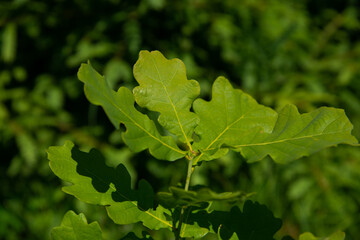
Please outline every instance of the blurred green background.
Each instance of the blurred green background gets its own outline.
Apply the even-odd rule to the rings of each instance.
[[[142,49],[159,50],[168,58],[178,57],[185,62],[189,79],[197,79],[201,84],[201,96],[208,100],[212,83],[219,74],[229,78],[235,86],[254,96],[259,102],[277,109],[288,103],[294,103],[302,113],[322,106],[343,108],[354,126],[353,134],[360,139],[360,1],[354,0],[240,0],[186,0],[178,1],[156,0],[107,1],[67,0],[40,1],[36,0],[0,1],[0,228],[0,239],[49,239],[49,232],[52,227],[59,225],[64,214],[69,209],[85,213],[89,221],[99,221],[106,239],[118,239],[131,230],[142,231],[138,225],[116,227],[107,216],[103,208],[84,204],[61,191],[61,183],[49,169],[46,150],[51,145],[62,145],[67,138],[85,150],[95,147],[103,152],[112,167],[122,162],[130,169],[133,179],[146,178],[158,190],[162,190],[183,180],[186,171],[183,160],[172,163],[154,160],[146,151],[135,155],[124,146],[119,133],[115,131],[101,108],[90,105],[84,96],[81,83],[77,80],[76,73],[80,64],[90,59],[94,67],[107,77],[109,84],[116,90],[121,84],[131,88],[136,85],[132,73],[132,67]],[[360,239],[360,148],[340,146],[325,150],[287,165],[277,165],[268,159],[249,165],[238,154],[232,153],[218,160],[203,164],[195,173],[192,184],[206,184],[217,192],[242,190],[258,193],[251,198],[265,204],[284,221],[279,236],[288,234],[296,238],[300,232],[310,231],[319,236],[325,236],[339,229],[345,231],[348,239]],[[177,170],[184,167],[184,173]]]

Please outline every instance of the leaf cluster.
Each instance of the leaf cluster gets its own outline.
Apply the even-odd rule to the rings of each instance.
[[[113,167],[121,158],[132,175],[136,175],[128,163],[137,164],[157,178],[157,186],[170,181],[175,184],[180,177],[179,173],[170,171],[179,163],[169,166],[151,159],[141,166],[143,155],[133,155],[124,145],[118,134],[112,134],[113,129],[97,108],[88,104],[82,96],[82,86],[76,80],[74,73],[81,62],[92,59],[92,64],[107,76],[107,81],[111,87],[123,85],[133,88],[131,64],[135,61],[140,49],[160,49],[168,56],[178,56],[186,63],[188,74],[201,83],[201,96],[206,97],[210,93],[212,80],[220,74],[226,74],[234,86],[239,86],[265,105],[279,107],[291,102],[299,107],[300,112],[310,111],[319,105],[336,106],[344,109],[354,124],[353,134],[359,138],[360,109],[357,59],[360,55],[359,43],[356,36],[359,26],[357,1],[313,3],[309,1],[295,2],[261,1],[244,0],[241,5],[234,6],[232,0],[207,2],[203,1],[184,1],[174,4],[170,1],[131,1],[127,2],[115,0],[99,2],[69,1],[24,1],[5,1],[0,4],[0,112],[1,184],[0,222],[4,223],[0,229],[0,239],[46,239],[50,228],[49,222],[59,222],[63,212],[67,209],[76,209],[91,216],[94,208],[80,204],[65,197],[56,187],[59,183],[49,169],[44,152],[49,145],[63,144],[64,139],[70,139],[83,148],[94,146],[105,154]],[[218,190],[247,189],[258,192],[257,199],[271,207],[275,212],[287,214],[286,219],[295,224],[298,229],[310,229],[324,236],[333,228],[345,229],[354,238],[359,235],[358,219],[354,213],[358,212],[359,149],[341,147],[315,155],[304,161],[297,161],[285,168],[263,161],[249,169],[236,154],[226,155],[227,162],[217,161],[202,167],[194,180]],[[110,224],[102,222],[103,230],[114,238],[118,237],[117,230]],[[106,213],[96,211],[94,218],[105,219]],[[223,173],[228,180],[219,181],[215,171]],[[293,211],[284,211],[282,206],[290,206]],[[271,186],[286,190],[278,193]],[[320,208],[322,214],[312,214]],[[278,199],[279,195],[289,197]],[[263,187],[265,181],[269,187]]]
[[[94,149],[88,153],[80,151],[71,142],[67,142],[64,146],[50,147],[48,151],[48,156],[50,160],[50,166],[54,173],[60,178],[68,182],[72,183],[72,185],[63,187],[63,191],[74,196],[87,203],[101,205],[106,207],[109,216],[116,224],[126,224],[135,223],[141,221],[143,225],[150,229],[156,230],[162,228],[173,230],[180,219],[180,207],[186,207],[186,219],[184,222],[185,225],[181,237],[201,237],[216,227],[216,232],[218,232],[219,224],[214,223],[222,216],[222,221],[230,217],[226,212],[222,212],[214,211],[210,213],[202,209],[209,209],[209,203],[215,201],[243,202],[247,196],[243,193],[227,193],[217,194],[207,189],[201,189],[194,191],[186,191],[176,188],[170,188],[170,193],[159,192],[156,197],[150,184],[145,180],[140,180],[137,189],[132,189],[130,176],[126,168],[121,164],[114,169],[105,165],[104,158],[101,153]]]
[[[235,206],[228,213],[209,208],[213,201],[236,203],[245,199],[247,195],[241,192],[231,193],[214,193],[208,189],[189,189],[191,177],[196,167],[203,161],[209,161],[224,156],[230,149],[240,153],[250,162],[259,161],[269,155],[276,163],[287,163],[303,156],[307,156],[324,148],[342,143],[357,145],[357,139],[351,135],[352,125],[342,110],[324,107],[308,113],[300,114],[294,105],[287,105],[278,112],[259,104],[249,95],[240,90],[234,89],[226,78],[220,77],[214,81],[211,101],[196,99],[200,92],[199,83],[194,80],[188,80],[183,62],[178,59],[167,60],[159,51],[141,51],[134,68],[134,75],[139,85],[131,91],[125,87],[120,87],[116,92],[109,87],[104,77],[94,70],[90,64],[82,64],[77,75],[84,84],[85,95],[91,103],[102,106],[115,128],[119,129],[122,123],[127,129],[120,135],[132,151],[137,152],[148,149],[149,153],[158,159],[172,161],[183,158],[189,163],[184,190],[172,186],[169,193],[157,193],[156,198],[152,186],[145,180],[140,180],[137,189],[131,189],[131,178],[125,167],[121,164],[114,169],[105,165],[105,160],[99,152],[92,150],[88,153],[79,151],[70,141],[63,146],[49,148],[48,153],[51,168],[58,177],[73,184],[62,189],[67,193],[73,195],[84,202],[106,206],[108,214],[116,224],[127,224],[140,222],[146,227],[153,230],[164,228],[173,231],[176,239],[189,237],[200,238],[210,232],[217,234],[220,239],[273,239],[273,235],[281,226],[281,221],[275,218],[267,208],[256,203],[245,202],[242,212]],[[159,113],[157,122],[163,127],[163,131],[159,131],[154,121],[135,107],[135,102],[141,107]],[[258,216],[262,216],[262,220],[258,221]]]
[[[137,62],[134,67],[134,75],[140,86],[134,88],[133,93],[125,87],[120,87],[117,92],[109,88],[104,78],[93,69],[90,64],[83,64],[79,70],[78,77],[83,82],[86,96],[93,104],[102,106],[116,128],[124,124],[127,132],[122,133],[122,137],[131,150],[136,152],[149,149],[150,154],[159,159],[172,161],[186,156],[194,160],[194,164],[204,160],[210,160],[218,158],[226,154],[229,149],[239,152],[251,162],[260,160],[269,155],[277,162],[285,163],[328,147],[341,143],[356,144],[357,140],[351,135],[352,125],[346,116],[343,110],[323,107],[310,113],[300,114],[294,105],[287,105],[277,113],[272,109],[259,104],[250,96],[238,89],[234,89],[226,78],[218,77],[213,84],[212,99],[208,102],[201,99],[194,100],[199,94],[199,84],[194,80],[188,80],[186,76],[185,65],[178,59],[167,60],[159,51],[142,51]],[[160,135],[154,122],[134,107],[134,101],[140,106],[159,113],[158,123],[178,139]],[[177,141],[185,146],[185,151],[179,148]],[[193,141],[194,134],[198,137],[199,141]],[[194,112],[189,110],[193,106]]]

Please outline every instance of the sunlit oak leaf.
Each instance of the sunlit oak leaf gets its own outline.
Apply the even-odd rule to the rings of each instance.
[[[130,149],[136,152],[149,149],[150,154],[159,159],[166,160],[177,160],[185,155],[184,151],[180,150],[171,136],[161,136],[156,127],[153,121],[148,118],[148,116],[141,113],[134,107],[134,99],[133,95],[129,89],[122,87],[116,92],[109,87],[103,76],[94,70],[90,64],[82,64],[78,72],[78,79],[84,83],[84,90],[87,98],[92,104],[102,106],[110,120],[117,129],[119,129],[121,123],[124,124],[127,130],[122,135],[124,142],[128,145]]]
[[[220,77],[214,81],[212,92],[212,99],[208,102],[199,98],[195,101],[193,106],[195,113],[199,116],[200,120],[199,124],[195,130],[196,134],[200,137],[200,141],[195,143],[194,146],[201,151],[200,160],[209,160],[220,157],[228,151],[219,148],[221,147],[232,146],[238,144],[240,139],[245,135],[259,128],[261,131],[271,133],[277,116],[275,111],[269,108],[259,104],[249,95],[238,89],[234,89],[226,78]]]
[[[194,239],[201,239],[210,232],[209,231],[209,230],[200,226],[199,225],[199,224],[195,222],[196,223],[188,224],[184,223],[181,230],[180,235],[180,237],[187,239],[187,238]]]
[[[194,129],[199,121],[195,113],[189,111],[195,98],[199,95],[200,91],[199,82],[187,79],[185,65],[180,59],[174,59],[168,60],[158,51],[141,51],[138,60],[134,66],[134,75],[139,85],[133,89],[136,102],[141,106],[160,113],[158,120],[160,124],[170,132],[177,136],[179,140],[191,147],[192,136]]]
[[[233,145],[236,150],[241,152],[243,156],[251,162],[257,161],[262,159],[269,154],[275,162],[281,163],[285,163],[311,154],[327,147],[334,146],[341,143],[348,144],[357,144],[357,139],[351,133],[353,127],[343,110],[329,107],[322,107],[309,113],[300,114],[294,105],[286,105],[279,113],[274,129],[271,133],[265,132],[260,128],[256,129],[252,132],[239,138],[238,144]]]

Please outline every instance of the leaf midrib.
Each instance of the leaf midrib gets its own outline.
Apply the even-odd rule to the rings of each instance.
[[[212,149],[216,149],[214,148],[210,148],[221,136],[235,124],[242,119],[244,119],[245,115],[249,113],[249,111],[239,117],[238,119],[229,125],[214,139],[205,149],[204,151],[203,149],[201,153],[194,162],[197,163],[201,158],[204,154],[204,152]]]
[[[135,125],[151,137],[170,149],[177,152],[181,154],[185,154],[185,152],[178,150],[174,148],[162,141],[158,138],[153,135],[140,125],[133,119],[128,115],[115,103],[113,98],[110,99],[106,94],[104,94],[105,98],[117,109],[124,115]],[[96,79],[96,76],[94,76],[94,72],[92,68],[91,71],[92,69],[91,73],[94,79]],[[118,93],[109,88],[111,95],[113,92]],[[104,77],[102,77],[103,81],[105,81]]]
[[[192,151],[192,147],[189,140],[186,135],[182,125],[179,118],[176,108],[171,99],[166,87],[161,79],[161,77],[160,72],[153,56],[151,54],[151,58],[154,65],[156,69],[158,75],[159,81],[164,89],[165,92],[167,96],[171,106],[174,112],[178,123],[182,133],[188,146],[190,151]],[[179,68],[177,64],[176,70],[170,80],[171,81],[172,81],[178,71]],[[147,75],[150,79],[156,80]]]
[[[140,125],[133,119],[123,111],[122,110],[122,109],[115,104],[113,102],[113,106],[117,108],[120,111],[135,125],[151,137],[159,142],[163,145],[174,151],[175,151],[181,154],[185,154],[184,152],[176,149],[167,144],[158,138],[153,135]]]
[[[226,127],[212,142],[208,145],[204,151],[208,150],[214,143],[218,141],[219,138],[235,124],[242,119],[244,119],[244,116],[247,114],[244,114],[235,121]]]
[[[310,135],[299,137],[282,139],[274,141],[265,142],[259,143],[253,143],[247,144],[235,145],[234,148],[246,147],[253,146],[269,145],[284,142],[289,141],[293,141],[302,139],[311,138],[319,136],[329,135],[334,134],[340,134],[344,131],[335,131],[337,132],[322,133],[318,134]],[[214,148],[209,148],[205,150],[212,150],[216,148]],[[349,129],[345,129],[345,131],[347,131],[351,129],[350,127]]]
[[[247,147],[256,146],[261,146],[275,144],[290,141],[301,140],[299,139],[313,138],[318,136],[322,136],[334,134],[340,134],[347,131],[349,131],[353,128],[345,128],[347,129],[342,129],[342,131],[338,131],[325,133],[322,133],[310,135],[300,137],[290,138],[283,139],[274,141],[258,143],[254,143],[237,145],[233,146],[235,148]],[[202,156],[203,156],[205,151],[213,150],[217,148],[215,147],[211,148],[211,147],[227,130],[238,121],[241,119],[239,118],[231,124],[224,129],[212,143],[208,145],[208,146],[198,157],[196,162],[198,162]],[[245,114],[240,117],[244,119]]]

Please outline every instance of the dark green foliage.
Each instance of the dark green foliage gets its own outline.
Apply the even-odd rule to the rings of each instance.
[[[1,1],[0,6],[0,145],[1,155],[0,174],[0,228],[0,239],[48,239],[51,227],[59,225],[67,208],[85,213],[90,220],[102,219],[99,223],[110,239],[118,239],[130,230],[114,226],[105,213],[65,196],[58,187],[60,183],[49,170],[45,152],[49,145],[62,145],[65,139],[70,139],[85,150],[95,147],[103,153],[109,166],[116,166],[123,160],[136,186],[136,179],[146,178],[158,190],[167,191],[167,186],[174,185],[181,180],[185,168],[182,162],[171,165],[166,162],[157,162],[145,153],[136,155],[123,148],[123,142],[101,110],[89,104],[83,95],[82,84],[75,78],[79,64],[88,60],[106,76],[110,86],[116,89],[121,85],[135,86],[131,69],[141,49],[160,50],[169,57],[178,57],[185,61],[189,78],[199,80],[202,89],[201,96],[209,98],[211,84],[217,75],[224,75],[263,104],[279,108],[288,103],[294,103],[302,114],[322,105],[343,108],[354,126],[353,135],[360,138],[360,71],[357,63],[360,56],[359,37],[359,3],[355,1],[245,1],[235,6],[232,0],[218,1],[132,1],[33,1]],[[257,192],[253,199],[265,204],[285,221],[284,233],[295,237],[301,232],[310,230],[318,236],[328,235],[335,229],[345,229],[350,240],[359,237],[360,220],[356,214],[360,209],[360,152],[358,148],[342,147],[320,152],[308,158],[280,167],[268,160],[249,166],[237,155],[231,153],[216,162],[204,163],[194,179],[194,184],[209,185],[215,192],[244,190],[248,192]],[[139,233],[143,229],[136,226],[128,226]]]
[[[208,214],[206,211],[202,211],[190,216],[188,221],[197,221],[201,227],[208,227],[211,225],[213,229],[217,232],[222,239],[226,240],[231,238],[236,233],[239,239],[250,240],[273,240],[273,235],[279,230],[282,225],[282,221],[279,219],[274,217],[271,211],[265,206],[249,200],[245,202],[242,212],[238,207],[231,208],[230,211],[214,211]]]

